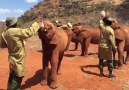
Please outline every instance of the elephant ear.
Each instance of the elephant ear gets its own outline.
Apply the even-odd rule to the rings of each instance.
[[[120,28],[120,27],[119,23],[117,19],[114,19],[114,21],[111,26],[114,30]]]
[[[47,32],[46,35],[43,35],[47,38],[45,39],[47,43],[48,42],[50,44],[58,44],[58,40],[57,33],[56,29],[52,22],[48,21],[49,20],[44,20],[44,25]]]
[[[125,38],[125,33],[123,29],[124,28],[119,27],[121,28],[114,30],[115,38],[119,40],[124,40]]]

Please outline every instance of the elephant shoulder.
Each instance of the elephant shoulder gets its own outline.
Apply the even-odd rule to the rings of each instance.
[[[120,40],[124,40],[125,38],[125,33],[124,29],[120,27],[119,29],[114,30],[115,38]]]

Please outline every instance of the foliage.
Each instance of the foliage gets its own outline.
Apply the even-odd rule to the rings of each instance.
[[[94,3],[93,0],[45,0],[41,2],[40,2],[32,8],[26,12],[25,11],[24,15],[19,18],[22,19],[19,24],[24,24],[25,22],[29,22],[33,20],[39,16],[43,16],[41,17],[46,18],[52,21],[55,21],[56,19],[60,20],[64,20],[64,22],[68,22],[70,19],[70,22],[76,23],[80,22],[88,26],[93,26],[91,27],[97,26],[97,23],[100,18],[100,11],[104,10],[109,12],[112,13],[113,16],[117,16],[117,18],[120,18],[120,11],[118,8],[122,7],[125,8],[126,6],[127,10],[126,8],[127,11],[129,8],[127,4],[121,5],[114,5],[112,2],[112,0],[110,1],[104,0],[106,1],[100,2],[100,3],[96,1],[98,3]],[[127,14],[123,16],[125,16],[129,18],[129,16],[127,16]],[[123,2],[122,4],[128,2],[125,0],[127,2]],[[118,13],[119,15],[117,15]],[[116,12],[117,11],[119,12]]]

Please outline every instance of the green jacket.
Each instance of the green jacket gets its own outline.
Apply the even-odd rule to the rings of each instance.
[[[101,19],[100,22],[99,26],[100,30],[100,35],[99,46],[98,50],[99,58],[102,59],[109,60],[113,60],[113,49],[116,49],[116,46],[114,33],[113,29],[109,26],[105,25],[103,21]]]
[[[2,37],[4,40],[6,44],[6,45],[8,48],[9,57],[8,57],[10,65],[10,71],[12,71],[13,70],[17,76],[21,77],[25,75],[25,55],[26,57],[24,45],[23,42],[23,40],[28,38],[36,34],[38,30],[40,27],[38,23],[36,22],[34,22],[31,27],[26,29],[16,28],[8,28],[7,30],[2,33]]]

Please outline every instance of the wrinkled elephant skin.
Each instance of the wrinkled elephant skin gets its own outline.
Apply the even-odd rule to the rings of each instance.
[[[75,33],[81,44],[81,54],[82,56],[87,55],[88,55],[88,48],[90,43],[94,44],[98,44],[99,39],[100,35],[100,30],[98,29],[87,28],[83,26],[79,25],[73,25],[73,29],[72,29],[74,33]]]
[[[41,85],[45,85],[49,83],[47,82],[48,74],[48,65],[50,61],[51,67],[51,77],[52,83],[51,81],[50,87],[54,89],[58,87],[57,80],[57,74],[61,74],[61,62],[63,58],[64,52],[65,51],[68,40],[68,37],[66,32],[55,27],[50,21],[46,20],[43,21],[45,27],[41,29],[38,31],[39,37],[40,38],[42,42],[43,54],[42,62],[43,68],[43,80],[41,81]]]
[[[68,37],[68,41],[66,49],[66,51],[68,51],[70,43],[70,42],[74,42],[75,44],[75,49],[73,50],[76,50],[78,46],[79,40],[76,36],[71,29],[67,28],[65,31],[67,32]]]

